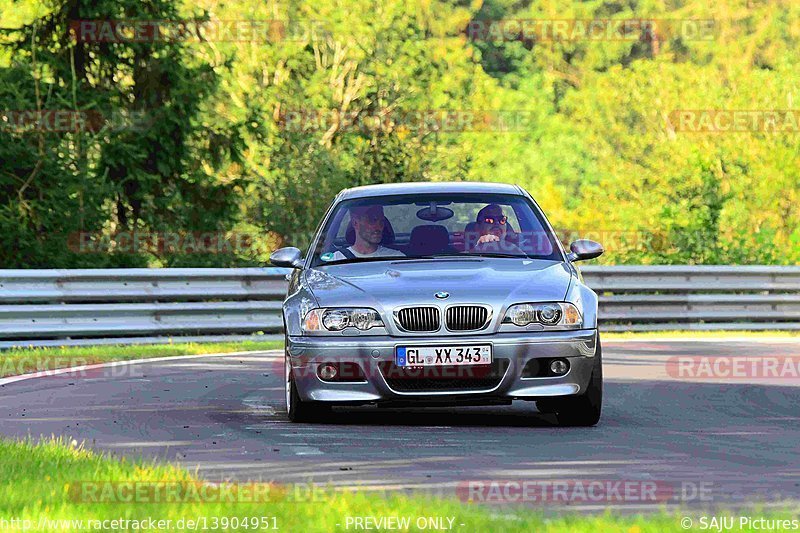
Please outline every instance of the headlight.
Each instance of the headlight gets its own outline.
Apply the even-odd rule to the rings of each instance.
[[[309,311],[305,316],[303,320],[303,330],[307,332],[341,331],[349,327],[353,327],[364,332],[374,327],[381,327],[384,325],[378,314],[375,310],[367,308],[318,308]]]
[[[343,309],[336,309],[325,311],[322,316],[322,323],[325,328],[331,331],[340,331],[349,325],[350,315],[348,311]]]
[[[511,306],[507,311],[502,323],[508,323],[523,327],[534,322],[548,327],[580,327],[582,324],[582,316],[576,306],[570,303],[525,303]]]
[[[506,319],[510,320],[512,323],[518,326],[524,326],[533,322],[536,321],[536,307],[531,304],[521,304],[519,305],[515,305],[508,309],[506,315]]]
[[[543,324],[548,325],[554,325],[558,324],[563,314],[563,313],[559,305],[555,304],[549,304],[540,307],[537,311],[538,320]]]

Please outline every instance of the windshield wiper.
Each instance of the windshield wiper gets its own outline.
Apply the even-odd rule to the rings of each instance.
[[[481,252],[472,252],[470,253],[454,253],[407,256],[389,256],[353,258],[349,258],[333,261],[325,262],[315,266],[338,265],[382,261],[390,261],[429,260],[454,257],[465,260],[483,258],[504,258],[531,259],[527,255]]]
[[[526,259],[530,259],[530,257],[526,255],[512,254],[499,253],[487,252],[471,252],[463,255],[467,256],[495,258],[511,258]]]
[[[400,257],[395,259],[416,260],[454,258],[461,260],[479,260],[482,258],[505,258],[530,259],[530,257],[526,255],[496,253],[484,252],[482,253],[451,253],[428,255]]]
[[[315,266],[339,265],[382,261],[396,261],[420,259],[432,259],[436,257],[432,255],[427,255],[423,256],[389,256],[367,257],[358,257],[341,259],[339,260],[323,262]]]

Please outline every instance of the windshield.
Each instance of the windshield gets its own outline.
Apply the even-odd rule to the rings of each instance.
[[[339,203],[329,218],[314,252],[312,266],[367,261],[434,258],[452,256],[479,256],[563,260],[554,235],[548,230],[541,213],[527,198],[518,195],[492,194],[440,194],[397,195],[349,200]]]

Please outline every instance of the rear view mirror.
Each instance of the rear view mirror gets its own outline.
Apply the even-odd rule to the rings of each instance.
[[[573,262],[576,261],[592,259],[598,257],[604,253],[604,248],[600,243],[586,239],[582,239],[574,241],[570,245],[571,252],[568,256],[568,260]]]
[[[302,267],[303,264],[302,253],[297,247],[284,247],[273,252],[270,256],[270,262],[277,267],[285,267],[298,269]]]

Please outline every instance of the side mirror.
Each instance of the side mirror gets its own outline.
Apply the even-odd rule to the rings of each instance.
[[[598,257],[604,253],[604,249],[601,244],[591,240],[583,239],[574,241],[570,245],[571,252],[568,256],[568,260],[573,262],[576,261],[592,259]]]
[[[298,269],[302,268],[303,264],[302,252],[297,247],[285,247],[275,251],[271,254],[269,259],[272,264],[278,267],[285,267]]]

